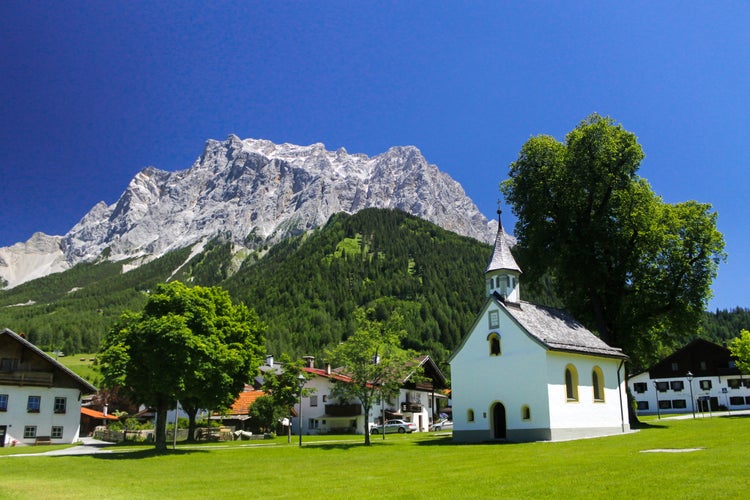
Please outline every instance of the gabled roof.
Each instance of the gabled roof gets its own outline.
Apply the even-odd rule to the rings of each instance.
[[[504,270],[514,271],[520,273],[522,272],[515,260],[512,254],[507,240],[508,236],[504,231],[500,217],[501,210],[498,210],[498,231],[496,237],[493,254],[484,273],[493,271]]]
[[[523,301],[517,306],[505,304],[498,295],[492,297],[528,334],[550,350],[594,355],[624,359],[628,359],[621,349],[611,347],[567,313],[561,310],[537,305]]]
[[[6,329],[0,330],[0,338],[6,337],[22,345],[26,349],[30,350],[50,364],[55,371],[63,373],[62,375],[71,379],[81,392],[88,394],[97,392],[97,388],[68,368],[63,365],[43,351],[27,340],[6,327]]]
[[[247,390],[240,393],[233,403],[229,412],[230,415],[248,415],[248,410],[252,403],[260,397],[266,394],[264,391],[258,390]]]
[[[524,332],[534,341],[546,349],[552,351],[566,352],[622,359],[628,359],[621,349],[611,347],[599,338],[571,316],[562,310],[537,305],[523,301],[518,304],[505,303],[499,294],[495,293],[488,297],[480,312],[468,332],[473,332],[488,307],[493,304],[502,308],[519,327]],[[450,363],[460,351],[470,335],[465,335],[461,342],[448,359]]]
[[[740,371],[732,362],[731,351],[727,348],[704,339],[699,338],[692,341],[649,368],[648,371],[651,378],[685,377],[688,371],[695,376],[708,376],[739,375]]]

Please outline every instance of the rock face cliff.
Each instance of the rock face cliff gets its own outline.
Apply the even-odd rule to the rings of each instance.
[[[224,141],[208,140],[202,154],[189,169],[169,173],[149,166],[136,175],[115,204],[98,203],[64,236],[49,236],[37,233],[29,241],[0,249],[0,277],[10,287],[41,276],[66,269],[79,262],[103,258],[118,260],[134,257],[152,258],[218,235],[245,246],[263,242],[272,244],[284,238],[322,225],[336,212],[354,213],[363,208],[397,208],[432,222],[448,230],[491,243],[496,231],[496,221],[487,221],[456,181],[427,162],[416,147],[394,147],[372,158],[361,154],[349,154],[343,149],[328,152],[322,144],[300,146],[253,139],[242,140],[232,134]]]

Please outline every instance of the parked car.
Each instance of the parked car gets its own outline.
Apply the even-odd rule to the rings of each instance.
[[[407,422],[403,420],[386,420],[385,426],[379,425],[374,425],[371,429],[371,434],[378,434],[382,432],[384,427],[386,433],[392,433],[396,432],[401,433],[410,433],[416,431],[417,427],[415,423],[411,422]]]
[[[452,430],[453,426],[452,420],[442,419],[436,422],[435,422],[430,426],[430,430],[433,431],[448,430]]]

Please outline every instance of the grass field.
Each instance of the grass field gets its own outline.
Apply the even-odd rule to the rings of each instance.
[[[96,353],[89,353],[70,355],[61,357],[57,357],[51,353],[47,353],[59,362],[89,382],[95,382],[99,375],[94,366],[94,362],[90,360],[95,359]]]
[[[747,498],[750,473],[750,417],[724,417],[652,421],[635,433],[604,438],[554,443],[452,445],[449,436],[433,433],[388,436],[386,440],[373,439],[373,447],[362,447],[362,436],[339,438],[305,436],[303,449],[298,448],[295,438],[290,446],[283,437],[272,441],[230,443],[226,445],[181,446],[163,455],[155,455],[149,447],[114,448],[114,453],[89,456],[49,457],[0,456],[0,498],[69,498],[294,498],[317,499],[374,498],[474,499],[479,498]],[[15,451],[0,448],[1,456]]]

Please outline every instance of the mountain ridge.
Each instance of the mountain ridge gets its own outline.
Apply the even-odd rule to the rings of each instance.
[[[115,204],[99,202],[63,236],[51,236],[37,233],[27,242],[0,248],[0,278],[8,288],[45,275],[65,270],[81,262],[90,262],[102,258],[118,261],[139,257],[144,263],[170,251],[221,235],[250,249],[259,244],[273,244],[287,237],[322,226],[334,213],[343,212],[352,214],[364,208],[391,208],[403,210],[454,232],[489,243],[494,238],[497,222],[482,215],[457,181],[426,160],[415,146],[395,146],[378,155],[350,154],[343,148],[329,152],[321,142],[306,146],[274,143],[264,139],[243,139],[231,134],[225,141],[207,140],[203,151],[190,168],[170,172],[149,166],[137,172]]]

